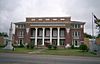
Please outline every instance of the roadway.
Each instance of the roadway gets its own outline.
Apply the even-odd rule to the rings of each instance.
[[[26,54],[22,54],[8,53],[0,53],[0,64],[100,64],[100,57],[88,57],[74,56],[60,56],[46,55],[38,55]]]

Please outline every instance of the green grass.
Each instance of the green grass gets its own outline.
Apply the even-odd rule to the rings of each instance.
[[[23,48],[15,48],[15,50],[14,51],[10,50],[5,50],[1,48],[0,51],[0,52],[11,53],[27,53],[32,51],[34,50]]]
[[[44,53],[42,54],[49,55],[57,55],[70,56],[97,56],[93,54],[92,54],[89,52],[83,52],[77,49],[59,49],[55,50],[47,50],[41,51]]]
[[[83,52],[77,49],[59,49],[55,50],[41,49],[32,49],[20,48],[16,48],[15,51],[7,50],[3,50],[5,49],[0,48],[0,52],[11,53],[25,53],[34,52],[30,54],[34,54],[45,55],[55,55],[68,56],[96,56],[96,55],[89,52]],[[39,52],[38,53],[38,51],[39,51]]]

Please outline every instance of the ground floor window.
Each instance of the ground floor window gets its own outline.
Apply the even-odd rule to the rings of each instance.
[[[38,39],[37,41],[37,45],[42,45],[42,39]]]
[[[60,45],[64,45],[65,40],[64,39],[60,39]]]
[[[53,39],[52,41],[52,45],[57,45],[57,39]]]
[[[79,40],[73,40],[73,43],[74,47],[79,47],[80,43]]]
[[[31,39],[31,42],[34,46],[35,42],[35,39]]]
[[[20,45],[24,45],[23,40],[24,39],[19,39],[18,43],[19,47]]]

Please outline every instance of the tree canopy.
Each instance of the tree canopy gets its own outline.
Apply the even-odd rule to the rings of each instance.
[[[8,37],[8,34],[5,32],[0,32],[0,36]]]

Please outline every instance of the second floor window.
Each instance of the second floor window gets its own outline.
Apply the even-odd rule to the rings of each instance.
[[[55,28],[53,31],[53,36],[56,37],[57,37],[57,30]]]
[[[43,29],[39,29],[38,32],[38,36],[42,36],[43,31],[41,30]]]
[[[50,36],[50,30],[47,29],[45,32],[47,32],[45,34],[46,36]]]
[[[73,32],[73,35],[71,36],[75,37],[79,37],[80,36],[80,32]]]
[[[63,37],[64,37],[65,33],[65,31],[64,30],[60,30],[60,36]]]
[[[24,32],[23,31],[19,31],[19,35],[17,36],[22,36],[20,37],[24,36]]]
[[[80,24],[72,24],[72,28],[76,28],[74,29],[80,28]]]

